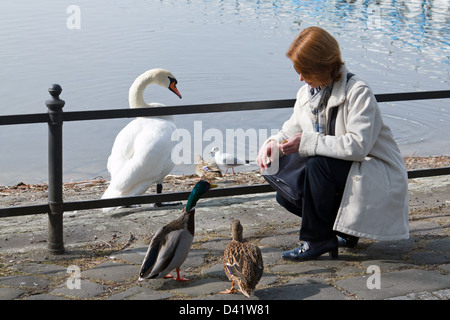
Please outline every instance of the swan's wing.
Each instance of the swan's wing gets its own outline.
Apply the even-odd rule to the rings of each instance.
[[[152,183],[161,183],[165,176],[170,173],[174,166],[174,164],[171,159],[171,154],[174,142],[171,139],[172,132],[176,129],[175,125],[171,122],[161,119],[145,118],[141,118],[140,130],[129,137],[133,137],[133,146],[128,149],[133,150],[131,158],[131,152],[123,152],[121,157],[113,158],[117,163],[111,166],[118,169],[112,171],[112,177],[110,187],[120,192],[121,196],[128,195],[138,195],[144,193]],[[130,142],[128,141],[123,143],[125,149],[125,144]]]
[[[141,130],[141,122],[139,119],[135,119],[122,129],[116,137],[111,152],[111,154],[108,159],[107,166],[108,172],[113,176],[123,167],[126,162],[133,157],[135,149],[134,144],[135,139]]]

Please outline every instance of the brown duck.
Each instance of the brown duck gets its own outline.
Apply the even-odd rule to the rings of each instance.
[[[195,159],[196,166],[195,169],[195,173],[202,179],[210,182],[216,178],[218,178],[222,177],[222,173],[220,168],[218,166],[214,161],[205,161],[200,155],[196,154]]]
[[[243,237],[243,228],[239,220],[233,218],[231,228],[232,239],[225,249],[223,258],[224,270],[228,278],[231,282],[231,288],[220,293],[236,293],[235,284],[237,284],[243,294],[248,297],[252,296],[255,290],[257,284],[261,278],[264,269],[262,255],[260,249],[255,245],[248,242],[244,242]]]

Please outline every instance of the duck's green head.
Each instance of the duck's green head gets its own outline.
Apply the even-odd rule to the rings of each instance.
[[[195,206],[197,202],[203,194],[207,192],[211,187],[210,183],[204,180],[199,180],[201,181],[197,182],[192,191],[188,199],[185,209],[186,212],[190,212]]]

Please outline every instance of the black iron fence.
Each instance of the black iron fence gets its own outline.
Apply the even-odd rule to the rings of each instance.
[[[272,109],[281,108],[292,108],[295,102],[293,99],[197,105],[130,109],[102,110],[66,112],[62,112],[65,102],[59,98],[63,88],[56,84],[49,87],[49,92],[52,98],[46,101],[48,113],[0,116],[0,125],[15,125],[35,123],[48,123],[48,204],[0,208],[0,218],[47,213],[49,218],[48,245],[49,251],[56,254],[64,253],[63,234],[63,212],[68,211],[82,210],[131,205],[186,200],[191,192],[178,192],[108,199],[102,199],[68,202],[63,201],[63,183],[62,126],[65,121],[81,121],[120,118],[127,118],[147,116],[156,116],[235,111]],[[377,102],[383,102],[450,98],[450,90],[442,91],[413,92],[376,95]],[[219,197],[269,192],[275,191],[267,184],[242,186],[212,189],[206,194],[204,198]],[[438,168],[408,171],[408,178],[414,178],[450,174],[450,167]]]

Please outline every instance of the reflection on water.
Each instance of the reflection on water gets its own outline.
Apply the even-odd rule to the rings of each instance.
[[[147,102],[160,102],[170,105],[177,105],[293,98],[301,84],[284,52],[300,30],[311,25],[318,25],[328,30],[338,39],[348,68],[368,82],[376,93],[439,90],[447,90],[450,82],[450,6],[448,0],[422,1],[279,1],[137,0],[124,2],[76,0],[80,13],[79,29],[66,27],[72,11],[67,12],[69,4],[65,2],[20,0],[1,2],[0,7],[0,82],[0,115],[47,112],[44,102],[48,98],[47,87],[58,82],[63,88],[62,99],[66,100],[65,111],[122,108],[128,107],[128,89],[137,75],[150,68],[162,67],[174,72],[179,82],[178,86],[183,96],[182,100],[160,88],[152,87],[145,92]],[[448,100],[389,103],[380,105],[384,117],[405,155],[449,154],[445,129],[450,123]],[[64,124],[64,180],[88,179],[100,175],[108,178],[106,163],[115,135],[130,119],[68,123]],[[46,125],[0,126],[2,148],[0,184],[12,184],[22,181],[30,183],[46,181],[47,138]],[[176,116],[178,127],[192,130],[195,120],[203,122],[203,128],[269,130],[279,128],[291,110],[238,112],[222,114]],[[174,173],[188,172],[189,167],[177,166]],[[202,141],[204,149],[211,142]]]

